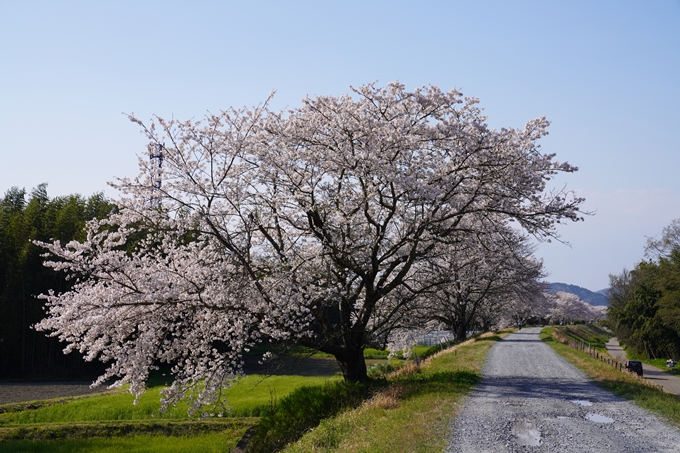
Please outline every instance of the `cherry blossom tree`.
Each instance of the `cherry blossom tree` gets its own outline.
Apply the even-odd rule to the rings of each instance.
[[[492,225],[470,225],[469,230],[478,232],[449,244],[441,244],[439,254],[431,259],[423,270],[429,283],[424,287],[432,290],[423,292],[415,310],[423,320],[432,319],[438,321],[452,331],[456,340],[465,341],[468,331],[484,323],[480,318],[491,313],[499,314],[508,306],[519,307],[518,301],[522,301],[522,319],[531,313],[531,308],[539,303],[544,288],[539,281],[544,275],[542,262],[533,257],[534,248],[528,243],[528,237],[519,234],[511,228],[503,228],[503,223],[499,221]]]
[[[577,295],[565,292],[559,292],[549,297],[552,299],[552,306],[549,313],[549,317],[553,323],[558,323],[565,324],[572,323],[576,321],[582,321],[591,322],[597,320],[601,320],[605,318],[605,308],[597,308],[592,306],[586,302],[581,300]]]
[[[266,103],[254,109],[231,110],[207,116],[203,122],[154,119],[148,126],[133,117],[151,141],[153,153],[161,145],[164,161],[160,167],[140,158],[140,176],[119,180],[119,214],[106,221],[90,223],[85,242],[44,245],[56,258],[51,265],[81,279],[71,292],[47,295],[50,316],[37,326],[61,338],[73,347],[113,364],[100,381],[117,375],[140,393],[149,370],[159,361],[171,363],[178,378],[166,397],[169,402],[195,390],[197,405],[213,402],[216,391],[238,373],[242,349],[265,339],[295,341],[334,355],[348,380],[367,380],[363,349],[382,338],[412,311],[416,298],[430,283],[419,270],[447,245],[457,240],[474,241],[476,225],[509,224],[545,240],[555,236],[556,223],[581,220],[582,199],[565,190],[548,190],[547,183],[556,173],[577,171],[576,167],[556,161],[553,154],[541,154],[537,141],[547,133],[548,121],[542,118],[529,121],[523,129],[489,129],[475,99],[465,97],[456,90],[445,92],[431,86],[409,92],[398,82],[382,88],[366,84],[341,97],[322,96],[305,99],[301,107],[285,112],[271,112]]]
[[[527,321],[533,318],[542,319],[546,318],[549,314],[552,307],[551,300],[546,293],[546,283],[536,281],[527,284],[525,289],[514,295],[502,303],[499,311],[500,325],[505,326],[514,326],[520,329]]]

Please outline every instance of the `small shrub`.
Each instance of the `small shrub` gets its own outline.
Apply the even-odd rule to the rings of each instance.
[[[384,363],[377,363],[367,368],[367,373],[369,378],[374,379],[379,379],[384,377],[388,374],[393,372],[404,366],[404,363],[396,360],[391,360]]]
[[[425,359],[443,350],[448,348],[448,346],[440,345],[435,345],[430,347],[421,354],[420,357],[421,359]]]
[[[421,366],[414,363],[408,363],[395,371],[389,374],[388,378],[393,379],[404,377],[419,373],[421,370]]]
[[[461,342],[451,342],[449,343],[445,343],[429,346],[415,346],[412,351],[422,360],[430,357],[440,352],[456,345]]]

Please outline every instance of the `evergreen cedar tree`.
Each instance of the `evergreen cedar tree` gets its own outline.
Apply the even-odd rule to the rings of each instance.
[[[107,217],[114,207],[101,193],[86,198],[76,195],[48,198],[47,184],[40,184],[29,193],[16,187],[10,188],[0,200],[0,379],[49,379],[82,378],[99,375],[104,369],[101,363],[86,363],[78,353],[63,355],[63,347],[56,338],[50,338],[30,327],[46,316],[43,308],[44,302],[35,297],[51,288],[57,291],[67,291],[73,283],[65,279],[65,275],[57,273],[43,266],[43,249],[32,244],[31,240],[47,241],[52,238],[67,242],[75,239],[84,240],[84,222],[95,217],[102,218]]]
[[[334,355],[347,381],[367,380],[363,351],[368,345],[380,343],[416,311],[424,293],[434,293],[438,274],[425,272],[450,247],[508,233],[509,228],[549,240],[559,222],[580,220],[582,199],[567,190],[547,190],[547,181],[558,172],[575,172],[577,168],[540,152],[537,140],[547,134],[548,121],[543,117],[529,121],[523,129],[489,129],[475,99],[431,86],[410,92],[397,82],[381,88],[370,83],[340,97],[322,96],[304,99],[300,107],[286,112],[272,112],[266,103],[251,109],[231,109],[198,122],[156,119],[147,125],[132,117],[151,141],[150,155],[161,145],[164,159],[160,167],[140,157],[140,174],[135,178],[122,178],[115,185],[121,192],[116,215],[87,225],[87,238],[81,242],[41,244],[57,258],[48,265],[80,278],[71,291],[46,295],[50,315],[37,326],[85,353],[88,359],[100,358],[109,366],[98,382],[117,377],[117,384],[130,383],[130,392],[139,395],[150,370],[159,362],[171,363],[175,381],[162,397],[165,405],[189,395],[195,409],[219,402],[218,391],[241,372],[241,351],[261,341],[296,342]]]

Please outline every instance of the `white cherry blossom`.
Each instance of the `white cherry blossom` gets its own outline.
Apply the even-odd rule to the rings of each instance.
[[[197,407],[218,402],[217,390],[241,373],[242,349],[260,341],[295,341],[335,355],[347,380],[367,379],[362,351],[369,344],[385,344],[391,330],[405,324],[433,283],[421,271],[458,240],[473,244],[477,237],[509,223],[539,238],[554,238],[557,223],[580,220],[582,199],[565,190],[548,190],[547,182],[558,172],[572,172],[577,169],[541,152],[536,141],[548,133],[546,118],[531,119],[523,129],[489,129],[476,99],[430,86],[409,92],[398,82],[381,88],[369,83],[339,97],[321,96],[305,99],[298,109],[273,113],[266,105],[208,115],[202,122],[154,119],[148,126],[133,117],[151,141],[150,154],[162,148],[162,167],[141,156],[139,176],[119,180],[118,213],[106,220],[89,223],[84,243],[42,244],[55,258],[50,265],[79,279],[70,292],[46,295],[49,316],[36,327],[51,332],[91,359],[104,360],[111,365],[99,382],[116,377],[117,384],[130,383],[133,394],[142,393],[149,371],[162,362],[171,364],[176,381],[166,394],[167,404],[189,394]]]

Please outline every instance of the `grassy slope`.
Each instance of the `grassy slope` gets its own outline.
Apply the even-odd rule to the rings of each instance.
[[[626,399],[631,400],[640,406],[667,419],[674,424],[680,426],[680,396],[667,393],[626,372],[622,372],[584,353],[561,343],[555,339],[553,332],[555,328],[548,327],[542,330],[541,339],[563,357],[583,371],[600,386]]]
[[[586,325],[577,325],[561,327],[555,327],[566,336],[571,339],[579,341],[582,340],[596,349],[601,352],[606,352],[606,342],[613,337],[613,334],[596,325],[590,324]]]
[[[486,354],[495,341],[501,340],[500,336],[494,335],[470,341],[432,357],[417,371],[412,367],[407,367],[391,375],[388,380],[390,385],[356,410],[346,412],[326,420],[296,443],[288,447],[284,452],[357,452],[361,451],[380,452],[441,452],[445,447],[452,419],[460,408],[459,401],[478,382]]]

